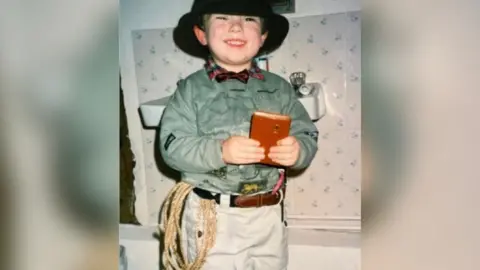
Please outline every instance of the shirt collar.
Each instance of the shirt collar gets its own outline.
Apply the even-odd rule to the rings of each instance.
[[[212,80],[219,74],[228,72],[227,70],[215,63],[212,57],[209,57],[206,62],[204,66],[210,79]],[[262,75],[262,71],[258,66],[255,60],[254,61],[253,59],[251,68],[248,70],[250,77],[252,77],[260,80],[264,80],[265,78],[263,74]]]

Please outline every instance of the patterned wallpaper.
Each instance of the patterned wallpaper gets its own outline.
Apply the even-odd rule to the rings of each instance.
[[[291,73],[297,71],[307,72],[307,82],[321,82],[332,110],[316,124],[320,132],[318,153],[312,165],[303,174],[290,177],[286,203],[288,215],[302,215],[318,217],[358,217],[360,213],[360,130],[361,126],[360,115],[361,108],[360,57],[360,12],[352,12],[328,15],[313,16],[291,19],[291,30],[287,39],[280,49],[270,56],[270,70],[288,79]],[[140,103],[167,96],[172,94],[179,79],[195,71],[203,65],[202,61],[190,57],[175,48],[172,39],[172,28],[168,29],[142,30],[133,32],[133,44]],[[159,206],[174,183],[157,168],[154,156],[155,131],[142,129],[144,151],[146,186],[136,185],[137,190],[147,189],[148,208],[151,223],[156,224]]]

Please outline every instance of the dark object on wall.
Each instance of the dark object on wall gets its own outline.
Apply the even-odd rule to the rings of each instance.
[[[135,215],[135,200],[134,179],[133,168],[135,167],[135,163],[128,134],[128,126],[125,109],[123,91],[121,88],[121,81],[120,83],[120,154],[120,223],[123,224],[140,224],[139,223]]]
[[[276,13],[280,14],[289,13],[294,13],[295,11],[295,0],[268,0],[268,1],[272,6],[272,7]]]

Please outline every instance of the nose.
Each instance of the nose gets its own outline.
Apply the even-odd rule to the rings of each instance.
[[[243,22],[241,18],[242,17],[236,16],[232,16],[230,20],[230,32],[239,32],[243,31]]]

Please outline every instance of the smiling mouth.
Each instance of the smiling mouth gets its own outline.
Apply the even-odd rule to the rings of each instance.
[[[239,39],[229,39],[225,40],[225,43],[230,46],[237,47],[241,47],[245,45],[246,43],[246,41]]]

